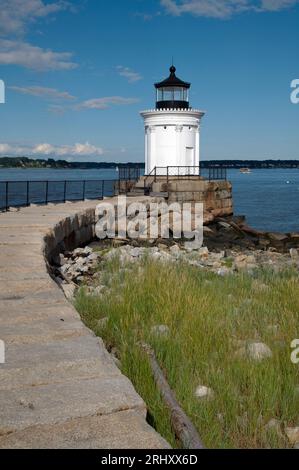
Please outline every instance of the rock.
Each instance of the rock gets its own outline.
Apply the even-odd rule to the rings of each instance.
[[[170,330],[168,326],[166,325],[156,325],[151,328],[151,334],[153,334],[156,336],[161,336],[159,337],[167,336],[170,332]]]
[[[239,416],[238,415],[236,419],[239,426],[240,427],[244,428],[248,426],[248,413],[246,412],[244,412],[243,415]]]
[[[246,298],[248,299],[244,299],[242,302],[242,306],[248,306],[252,304],[253,300],[250,298]]]
[[[206,247],[201,247],[198,251],[198,255],[201,257],[207,258],[209,255],[209,249]]]
[[[119,247],[127,244],[130,241],[127,239],[113,239],[113,241],[112,242],[114,247]]]
[[[58,266],[62,266],[66,264],[68,261],[66,257],[62,254],[61,253],[57,255],[53,260],[54,264]]]
[[[298,255],[298,250],[294,248],[292,248],[289,250],[290,254],[290,255],[292,259],[297,261],[298,259],[299,253]]]
[[[252,270],[256,268],[257,268],[257,266],[255,256],[252,255],[248,256],[244,254],[241,254],[236,257],[234,261],[234,266],[237,271]]]
[[[208,387],[203,385],[199,385],[196,389],[195,392],[195,396],[200,399],[210,399],[214,398],[215,395],[213,390],[212,389]]]
[[[132,248],[130,247],[129,251],[128,249],[128,253],[131,257],[135,258],[139,258],[143,256],[145,252],[145,249],[141,247],[136,247]]]
[[[116,348],[114,347],[113,347],[110,353],[111,356],[116,366],[120,369],[121,369],[121,363],[118,357],[118,353]]]
[[[299,441],[295,443],[293,447],[295,449],[299,449]]]
[[[227,275],[232,274],[232,273],[231,269],[230,269],[226,267],[222,267],[217,270],[217,274],[220,276],[224,276],[223,277]]]
[[[275,347],[281,350],[285,349],[287,345],[283,340],[278,340],[280,339],[274,341],[274,343]]]
[[[66,274],[66,273],[69,269],[71,265],[69,264],[65,264],[59,268],[59,270],[62,274]]]
[[[277,324],[271,324],[267,326],[267,332],[268,330],[270,334],[271,333],[275,335],[279,332],[279,325]]]
[[[243,340],[235,338],[231,338],[230,343],[231,341],[231,343],[234,347],[245,348],[247,343],[247,341],[245,340]]]
[[[61,277],[56,276],[54,279],[56,283],[60,286],[65,282]]]
[[[232,230],[232,229],[231,225],[225,222],[218,222],[218,225],[227,230]]]
[[[297,444],[299,441],[299,427],[286,427],[285,430],[286,436],[287,434],[288,439],[291,444]]]
[[[84,250],[83,248],[78,248],[74,250],[72,254],[72,257],[78,257],[83,256]]]
[[[222,266],[223,265],[219,262],[217,261],[215,262],[211,262],[211,266],[212,266],[214,272],[221,268]],[[209,262],[208,266],[210,264]]]
[[[101,285],[97,286],[93,288],[92,289],[91,294],[95,296],[100,296],[102,293],[104,289],[105,291],[106,287],[104,285]]]
[[[72,300],[73,300],[76,289],[76,286],[72,284],[61,284],[61,287],[64,293],[66,298],[71,301]]]
[[[225,256],[225,251],[222,251],[218,253],[211,253],[211,256],[213,260],[218,261],[222,261]]]
[[[204,212],[203,217],[203,221],[205,226],[209,224],[215,220],[215,216],[211,213],[213,212],[205,211]]]
[[[106,327],[109,320],[109,317],[105,316],[107,317],[104,317],[100,319],[99,320],[97,324],[99,328],[104,329]]]
[[[193,260],[192,260],[188,262],[189,265],[194,266],[201,268],[203,268],[204,267],[201,262]]]
[[[255,342],[247,344],[246,350],[247,356],[251,359],[256,361],[260,361],[267,358],[271,358],[273,355],[271,350],[265,343],[259,342]]]
[[[261,292],[265,292],[269,290],[270,288],[269,286],[257,280],[253,280],[252,284],[252,288],[257,291]]]
[[[157,246],[159,250],[165,250],[169,247],[165,244],[161,243],[160,242]]]
[[[87,258],[88,262],[92,262],[93,263],[98,261],[100,257],[101,256],[97,253],[91,253]]]
[[[264,250],[270,245],[270,241],[266,239],[260,238],[259,241],[259,247]]]
[[[293,232],[290,233],[290,238],[296,241],[297,243],[299,239],[299,233]]]
[[[214,235],[215,233],[212,229],[206,226],[205,227],[204,225],[203,230],[204,235],[208,236],[210,235]]]
[[[256,263],[256,259],[254,255],[249,255],[246,260],[248,264],[254,264]]]
[[[279,420],[275,418],[272,418],[265,426],[265,428],[268,430],[272,430],[276,431],[277,434],[280,434],[281,432],[281,424]]]
[[[269,233],[267,234],[270,240],[277,242],[282,242],[288,239],[288,236],[286,234],[280,233]]]
[[[90,267],[88,266],[83,266],[80,270],[81,273],[86,274],[90,271]]]
[[[91,248],[88,246],[86,246],[83,250],[83,255],[86,256],[90,255],[93,251],[92,248]]]
[[[180,254],[181,251],[179,246],[178,245],[174,245],[169,248],[169,252],[173,255],[177,255]]]
[[[163,255],[159,252],[151,252],[150,255],[151,259],[155,261],[160,261],[162,256]]]

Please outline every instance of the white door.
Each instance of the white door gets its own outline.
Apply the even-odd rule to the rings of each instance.
[[[186,156],[185,160],[186,164],[187,167],[191,167],[194,166],[194,148],[192,147],[186,147]],[[191,173],[193,169],[191,168],[187,168],[186,171],[187,173]]]

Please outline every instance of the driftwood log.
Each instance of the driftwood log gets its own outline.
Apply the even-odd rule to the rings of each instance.
[[[188,417],[181,408],[164,375],[157,361],[154,351],[148,344],[142,343],[141,346],[143,350],[147,353],[156,384],[164,400],[166,405],[170,412],[172,425],[178,439],[181,441],[183,448],[188,449],[203,449],[204,446],[194,426]]]

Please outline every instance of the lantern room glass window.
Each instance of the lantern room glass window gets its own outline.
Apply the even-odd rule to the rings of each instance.
[[[164,87],[166,88],[161,88],[157,89],[157,101],[189,101],[189,93],[187,88],[179,87]]]

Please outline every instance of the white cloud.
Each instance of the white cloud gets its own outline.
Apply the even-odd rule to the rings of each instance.
[[[9,88],[17,92],[22,94],[35,96],[44,98],[48,100],[62,100],[62,101],[66,100],[66,101],[75,99],[75,97],[71,95],[67,92],[60,91],[54,88],[50,88],[38,86],[24,87],[14,86],[10,86]]]
[[[41,0],[1,0],[0,19],[0,35],[6,35],[10,34],[19,35],[25,32],[29,24],[37,20],[71,7],[70,6],[69,2],[61,0],[49,3],[46,3]]]
[[[295,5],[299,2],[298,0],[262,0],[261,3],[261,9],[265,11],[278,11],[282,9],[291,7]]]
[[[91,157],[100,156],[104,154],[104,149],[101,147],[97,147],[87,142],[83,144],[81,143],[76,143],[73,145],[66,145],[60,146],[54,145],[47,143],[42,143],[30,146],[26,145],[17,145],[4,143],[0,144],[0,155],[23,156],[57,157],[66,157],[70,156],[75,157]]]
[[[71,3],[65,0],[57,0],[49,3],[42,0],[0,0],[0,64],[5,65],[16,65],[38,71],[61,70],[69,70],[78,66],[72,60],[73,53],[67,52],[56,52],[50,49],[45,49],[31,44],[25,41],[24,37],[30,26],[32,30],[32,23],[64,10],[68,9],[74,11]]]
[[[142,79],[143,77],[138,73],[127,67],[121,66],[117,66],[116,68],[120,76],[125,77],[128,81],[130,83],[134,83]]]
[[[71,61],[72,54],[68,52],[55,52],[51,50],[38,47],[25,42],[0,39],[0,64],[7,65],[17,65],[38,71],[61,70],[68,70],[77,67],[77,64]]]
[[[233,15],[242,13],[248,11],[262,12],[271,11],[277,11],[294,6],[299,2],[299,0],[160,0],[161,5],[166,9],[166,12],[174,16],[179,16],[186,13],[198,16],[220,18],[224,19],[232,17]]]
[[[49,111],[54,114],[59,115],[63,115],[65,112],[67,108],[66,107],[61,105],[56,105],[52,104],[48,106],[48,111]]]
[[[12,147],[8,144],[1,144],[0,142],[0,154],[10,154]]]
[[[136,98],[126,98],[118,96],[110,96],[112,97],[107,97],[90,99],[78,104],[75,108],[76,109],[106,109],[113,105],[120,106],[134,104],[140,101]]]

